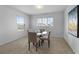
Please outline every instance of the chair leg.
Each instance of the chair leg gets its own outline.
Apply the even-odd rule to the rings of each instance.
[[[50,40],[48,40],[48,48],[50,48]]]
[[[33,45],[35,45],[34,42]]]
[[[40,40],[39,42],[39,48],[40,46]]]
[[[30,52],[30,42],[28,43],[29,45],[28,49]]]
[[[42,43],[44,43],[44,40],[42,40]]]
[[[36,53],[37,51],[37,42],[36,44]]]

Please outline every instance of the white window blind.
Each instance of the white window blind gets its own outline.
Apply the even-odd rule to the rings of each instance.
[[[40,17],[42,18],[37,18],[36,26],[53,26],[53,17]]]

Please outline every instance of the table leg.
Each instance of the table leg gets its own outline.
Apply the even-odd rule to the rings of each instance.
[[[45,40],[41,40],[41,45],[43,45],[44,41]]]

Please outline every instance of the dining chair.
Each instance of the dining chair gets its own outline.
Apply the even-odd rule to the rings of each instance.
[[[41,46],[44,42],[44,40],[47,40],[48,42],[48,49],[50,46],[50,32],[47,33],[49,34],[41,37],[40,36],[41,42]]]
[[[28,43],[29,47],[28,45],[28,50],[30,50],[30,43],[32,43],[36,48],[36,52],[39,45],[40,47],[40,40],[41,39],[37,38],[37,34],[34,32],[28,32]]]

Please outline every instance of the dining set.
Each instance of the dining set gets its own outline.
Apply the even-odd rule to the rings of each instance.
[[[50,31],[46,31],[45,29],[38,29],[40,30],[36,32],[36,31],[29,30],[27,31],[28,33],[28,49],[30,52],[30,45],[32,42],[33,46],[35,46],[37,52],[38,48],[39,47],[43,46],[45,39],[48,43],[48,48],[50,48]]]

